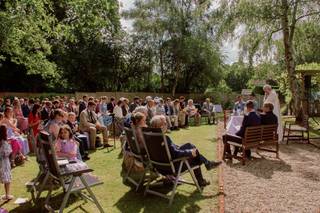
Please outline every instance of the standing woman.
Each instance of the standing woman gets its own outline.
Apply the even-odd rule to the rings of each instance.
[[[283,131],[281,115],[280,110],[280,102],[277,94],[272,88],[270,85],[265,85],[263,88],[263,89],[265,93],[264,99],[264,103],[272,103],[274,107],[273,112],[277,117],[278,121],[278,141],[281,142],[283,138]]]

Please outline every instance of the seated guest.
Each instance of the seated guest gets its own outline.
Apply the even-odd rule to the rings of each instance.
[[[66,123],[70,128],[72,132],[74,138],[78,143],[79,141],[79,149],[81,156],[81,157],[83,160],[87,160],[91,159],[87,156],[89,155],[88,150],[88,139],[86,135],[84,134],[80,134],[78,130],[78,126],[76,118],[76,114],[73,112],[69,112],[68,114],[67,123]]]
[[[123,108],[122,108],[124,103],[123,103],[122,99],[120,100],[119,100],[113,109],[114,116],[116,128],[117,132],[118,130],[118,135],[123,131],[124,125],[124,117],[125,119],[123,112]]]
[[[131,112],[132,113],[135,109],[136,107],[140,106],[140,98],[138,97],[134,97],[133,103],[130,104],[129,108],[129,112]]]
[[[258,107],[258,103],[255,98],[255,94],[252,92],[249,96],[249,100],[253,102],[254,106],[254,109],[257,113]]]
[[[79,112],[78,116],[80,117],[81,112],[87,108],[88,102],[88,97],[87,95],[83,95],[82,100],[79,101],[79,105],[78,114]]]
[[[211,119],[214,121],[212,121],[214,125],[215,121],[215,114],[213,110],[214,110],[214,107],[212,103],[211,103],[209,98],[206,98],[206,101],[203,103],[202,110],[204,114],[208,115],[208,124],[211,124]]]
[[[261,120],[261,124],[264,125],[278,124],[278,120],[277,116],[273,113],[273,108],[274,108],[272,103],[270,103],[266,102],[265,104],[264,102],[263,109],[263,113],[260,114]]]
[[[69,112],[77,113],[75,112],[77,112],[76,103],[75,105],[75,101],[72,97],[69,101],[69,102],[66,107],[66,111]]]
[[[64,115],[64,111],[63,111],[60,109],[56,109],[50,113],[50,119],[46,124],[44,128],[48,133],[52,135],[53,142],[55,142],[55,141],[58,137],[59,132],[60,128],[63,123]]]
[[[199,114],[198,110],[193,103],[193,101],[194,100],[190,99],[189,98],[188,103],[185,109],[188,116],[189,117],[194,117],[195,121],[195,125],[200,125],[200,121],[201,117],[200,112]]]
[[[21,131],[25,133],[27,131],[28,127],[28,119],[25,117],[24,116],[21,107],[20,102],[18,98],[15,98],[13,102],[13,110],[14,116],[17,120],[17,126]]]
[[[115,97],[110,97],[110,101],[107,105],[107,110],[108,108],[109,113],[113,113],[114,108],[116,104],[116,102]]]
[[[78,158],[77,159],[77,154],[78,146],[77,142],[73,139],[73,135],[71,130],[69,126],[65,125],[64,125],[60,128],[58,138],[55,144],[55,149],[57,157],[67,158],[69,160],[82,160]]]
[[[172,126],[171,120],[169,116],[166,115],[166,112],[163,99],[161,98],[160,98],[156,100],[157,102],[155,113],[157,115],[161,115],[165,116],[168,127],[167,131],[168,133],[173,129]]]
[[[52,102],[50,101],[45,101],[45,104],[43,108],[40,113],[41,115],[41,120],[43,120],[44,124],[46,124],[50,118],[50,117],[52,110]]]
[[[242,142],[242,138],[244,137],[246,128],[252,126],[257,126],[261,124],[261,120],[254,110],[254,105],[252,101],[247,101],[246,105],[248,114],[244,116],[244,118],[240,129],[236,134],[236,135],[227,134],[223,135],[223,140],[225,149],[224,152],[231,154],[230,145],[226,143],[229,141],[235,142],[241,144]],[[251,156],[251,152],[250,150],[246,150],[246,155],[249,159]],[[237,155],[238,151],[238,147],[235,147],[235,150],[234,155]]]
[[[29,109],[28,102],[29,100],[26,98],[22,99],[24,98],[21,98],[20,101],[22,113],[23,113],[24,117],[28,117],[30,112],[30,107]]]
[[[240,95],[236,97],[238,98],[237,99],[234,105],[233,110],[236,115],[240,115],[239,114],[244,112],[245,104],[245,102],[243,100],[241,95]]]
[[[172,102],[171,103],[171,98],[168,97],[166,100],[165,104],[164,105],[165,112],[166,116],[168,116],[169,117],[171,122],[173,125],[172,130],[177,130],[179,129],[178,125],[179,127],[178,120],[178,114],[179,110],[175,110],[175,108]]]
[[[198,150],[193,144],[189,143],[184,144],[180,146],[177,145],[173,143],[169,137],[170,136],[166,136],[167,141],[170,153],[173,160],[176,159],[183,157],[188,157],[190,165],[192,166],[204,164],[207,170],[210,170],[216,167],[222,163],[220,162],[208,161],[205,157],[200,154]],[[159,115],[152,117],[151,123],[151,127],[154,128],[161,128],[165,133],[166,129],[166,120],[164,116],[157,116]],[[194,172],[200,186],[203,187],[210,184],[210,182],[204,179],[201,172],[201,168],[200,167],[196,169],[195,168]],[[188,169],[184,166],[181,171],[184,171]]]
[[[120,101],[121,99],[123,103],[122,108],[122,112],[124,117],[126,117],[129,112],[129,100],[126,98],[121,98]]]
[[[29,115],[28,119],[29,127],[32,128],[33,132],[33,137],[36,138],[39,132],[39,128],[41,120],[40,117],[40,109],[41,109],[39,104],[35,104],[32,109],[32,110]]]
[[[98,118],[100,123],[107,127],[108,126],[112,124],[113,119],[111,115],[109,115],[108,106],[107,102],[108,98],[106,96],[102,96],[101,99],[99,107],[100,108],[99,110],[99,114]]]
[[[144,147],[143,140],[143,136],[141,128],[147,127],[146,120],[146,115],[144,113],[140,112],[135,112],[131,118],[132,122],[132,128],[135,132],[136,133],[137,141],[139,145],[141,150],[142,150],[146,149]]]
[[[99,123],[96,113],[95,114],[96,105],[93,101],[89,101],[88,104],[87,108],[81,112],[80,116],[80,120],[79,129],[84,132],[88,132],[89,133],[90,143],[90,148],[95,150],[96,146],[96,142],[97,130],[101,131],[103,135],[103,139],[104,147],[111,147],[113,146],[108,144],[108,135],[107,128]]]
[[[149,98],[147,95],[146,101],[147,99],[147,103],[146,107],[148,111],[147,122],[147,124],[150,124],[150,122],[153,116],[155,116],[156,112],[156,109],[154,100],[149,96]]]

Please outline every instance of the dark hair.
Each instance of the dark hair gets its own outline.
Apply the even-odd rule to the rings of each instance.
[[[250,96],[255,97],[255,93],[253,91],[250,95]]]
[[[36,116],[37,112],[37,111],[40,107],[40,105],[38,104],[34,104],[33,109],[32,107],[32,112],[33,116]]]
[[[97,104],[93,101],[89,101],[88,104],[88,106],[95,106]]]
[[[133,100],[139,100],[141,99],[137,96],[133,98],[135,99]]]
[[[87,95],[83,95],[83,99],[87,98]]]
[[[271,103],[267,102],[266,104],[265,102],[263,106],[269,108],[271,112],[272,110],[273,112],[274,107],[275,106]]]
[[[50,116],[51,121],[52,120],[56,118],[58,116],[59,116],[63,117],[64,115],[63,114],[63,110],[59,109],[55,109],[54,112],[53,110]]]
[[[114,101],[115,99],[115,97],[110,97],[110,101]]]
[[[246,102],[246,107],[250,109],[253,109],[254,108],[254,104],[252,100],[251,102],[250,100]]]
[[[118,106],[120,106],[120,104],[124,101],[119,100],[117,103]]]
[[[72,139],[73,138],[73,134],[71,129],[68,125],[64,125],[60,127],[59,131],[58,138],[63,139],[61,137],[61,133],[63,129],[67,130],[69,133],[69,139]]]
[[[7,112],[12,111],[13,110],[11,106],[6,106],[4,112],[4,116],[6,117]]]
[[[0,141],[5,140],[7,140],[7,130],[6,125],[1,125],[0,128]]]

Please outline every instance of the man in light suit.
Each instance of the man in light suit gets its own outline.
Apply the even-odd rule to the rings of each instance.
[[[211,120],[212,120],[214,125],[215,121],[215,114],[213,110],[214,110],[214,105],[211,103],[209,98],[206,98],[206,100],[203,104],[202,111],[203,111],[202,113],[206,115],[208,115],[208,124],[211,124]]]
[[[101,131],[103,135],[103,141],[104,147],[111,147],[113,146],[108,144],[108,135],[107,128],[99,123],[98,118],[96,112],[95,114],[96,105],[93,101],[89,101],[88,104],[87,108],[81,112],[80,116],[80,120],[79,129],[83,132],[87,132],[89,133],[90,143],[90,148],[95,150],[96,146],[96,140],[97,130]]]

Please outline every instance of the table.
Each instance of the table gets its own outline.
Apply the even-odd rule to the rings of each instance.
[[[231,115],[226,127],[226,133],[229,134],[233,134],[233,135],[238,131],[239,131],[243,121],[244,116],[237,116]]]

